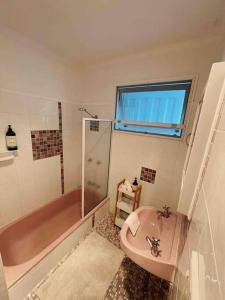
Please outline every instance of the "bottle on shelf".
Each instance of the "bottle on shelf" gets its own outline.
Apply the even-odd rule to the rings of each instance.
[[[138,186],[137,178],[136,176],[132,184],[132,187],[134,191],[136,190]]]
[[[9,151],[13,151],[18,149],[16,137],[16,133],[12,130],[11,125],[8,125],[8,129],[6,133],[6,144],[7,148]]]

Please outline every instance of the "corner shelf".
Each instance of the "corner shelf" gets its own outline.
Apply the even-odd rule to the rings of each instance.
[[[119,209],[124,211],[129,214],[133,211],[133,202],[132,200],[125,197],[122,197],[122,198],[118,200],[117,204],[117,208],[119,208]]]
[[[120,190],[118,191],[125,194],[131,197],[134,197],[135,196],[135,192],[131,192],[123,191],[125,190],[121,187],[120,186],[118,190]]]
[[[122,181],[118,183],[117,188],[117,193],[115,209],[114,224],[119,227],[122,228],[123,224],[130,213],[139,207],[141,191],[142,187],[140,184],[134,191],[130,192],[128,192],[122,188],[122,184],[126,181],[125,180],[124,178]]]
[[[14,151],[3,151],[5,152],[0,152],[0,162],[2,162],[9,161],[14,159]]]

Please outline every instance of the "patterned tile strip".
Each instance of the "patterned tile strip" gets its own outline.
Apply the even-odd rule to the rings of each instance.
[[[36,160],[45,158],[53,156],[60,155],[60,134],[59,130],[34,130],[36,131],[31,131],[31,135],[33,154],[33,159]]]
[[[144,167],[142,167],[141,170],[141,174],[140,178],[143,182],[144,181],[154,184],[156,175],[156,170],[154,170]]]
[[[62,124],[62,109],[61,102],[58,102],[58,112],[59,126],[59,130],[35,130],[31,131],[32,150],[33,154],[33,160],[37,160],[46,158],[54,156],[60,155],[61,178],[61,191],[63,195],[64,193],[64,170],[63,147]]]
[[[59,141],[60,153],[60,157],[61,173],[61,191],[63,195],[64,193],[64,165],[63,148],[63,141],[62,124],[62,109],[61,102],[58,102],[58,106],[59,122],[59,127],[60,137]]]
[[[99,121],[91,120],[90,123],[90,130],[93,131],[99,131]]]

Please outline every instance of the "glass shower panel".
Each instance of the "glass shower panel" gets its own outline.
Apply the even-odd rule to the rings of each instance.
[[[108,190],[109,167],[110,157],[111,136],[112,126],[112,122],[109,120],[102,120],[84,119],[83,122],[83,184],[82,188],[83,208],[83,215],[86,215],[92,210],[107,196]]]

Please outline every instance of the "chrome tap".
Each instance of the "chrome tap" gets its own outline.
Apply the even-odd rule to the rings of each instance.
[[[150,238],[149,236],[146,236],[146,241],[149,243],[151,251],[151,254],[156,257],[161,256],[161,250],[158,249],[158,248],[160,245],[160,239],[156,239],[155,237]]]
[[[157,210],[157,214],[161,215],[160,216],[165,218],[169,218],[172,212],[170,210],[171,208],[166,205],[163,207],[163,211],[159,210]]]

